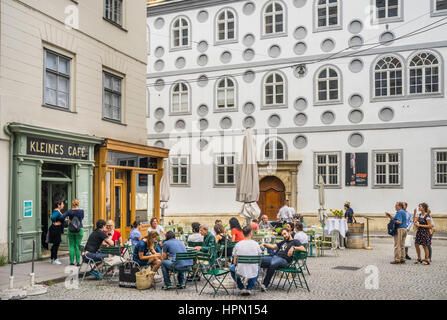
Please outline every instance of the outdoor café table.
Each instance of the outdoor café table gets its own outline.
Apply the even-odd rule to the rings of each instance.
[[[335,234],[335,238],[336,248],[344,248],[344,238],[346,237],[346,233],[348,230],[348,225],[346,219],[331,218],[326,221],[325,232],[327,234],[331,235]]]

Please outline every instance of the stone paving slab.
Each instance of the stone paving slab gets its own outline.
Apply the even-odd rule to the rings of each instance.
[[[408,300],[447,299],[447,243],[443,241],[433,241],[433,263],[428,266],[413,263],[416,256],[415,249],[411,248],[409,253],[413,260],[409,261],[404,265],[393,265],[389,263],[393,258],[393,242],[391,238],[385,239],[374,238],[371,244],[374,250],[352,249],[340,250],[338,258],[329,251],[323,257],[307,259],[311,275],[305,274],[311,291],[300,289],[292,289],[289,294],[283,290],[269,290],[266,294],[256,290],[251,297],[243,297],[237,294],[237,289],[229,296],[220,293],[214,299],[223,300],[249,300],[256,299],[303,300],[314,299],[331,300],[350,299],[354,300],[365,299]],[[157,290],[139,291],[135,289],[120,288],[117,283],[86,279],[78,289],[66,289],[63,282],[49,287],[49,292],[45,295],[26,298],[29,299],[104,300],[146,300],[157,299],[202,300],[213,299],[211,290],[207,290],[200,296],[195,291],[194,286],[188,283],[188,287],[177,294],[175,290],[162,291],[159,284]],[[378,268],[379,274],[378,290],[365,288],[366,272],[368,266],[374,266]],[[348,266],[361,268],[355,271],[332,269],[337,266]],[[205,282],[201,281],[198,283],[199,291]]]

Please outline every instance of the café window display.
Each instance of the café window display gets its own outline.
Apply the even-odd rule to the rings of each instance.
[[[160,217],[160,207],[159,203],[160,183],[162,172],[162,164],[163,158],[167,157],[169,150],[115,141],[109,139],[97,150],[95,159],[96,163],[95,171],[97,192],[95,194],[95,201],[97,216],[94,220],[101,219],[114,221],[116,229],[127,239],[132,227],[131,226],[134,221],[141,221],[143,225],[148,224],[152,217]]]

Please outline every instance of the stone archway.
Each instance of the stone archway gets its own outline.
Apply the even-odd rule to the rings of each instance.
[[[278,178],[274,176],[265,176],[260,182],[260,194],[258,204],[261,210],[261,214],[267,215],[269,220],[276,220],[279,210],[283,205],[286,198],[285,187],[282,181]]]
[[[258,167],[259,177],[260,183],[265,177],[272,176],[278,178],[282,182],[285,187],[285,199],[288,199],[290,202],[290,206],[294,208],[298,214],[298,178],[297,180],[298,168],[302,161],[298,160],[294,161],[283,160],[285,161],[267,162],[258,162]],[[276,214],[275,217],[276,220]]]

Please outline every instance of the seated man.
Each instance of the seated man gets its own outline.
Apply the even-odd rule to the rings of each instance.
[[[303,224],[299,221],[295,223],[295,228],[297,232],[294,237],[294,239],[300,241],[300,243],[304,245],[308,243],[308,236],[303,230]]]
[[[256,283],[257,277],[259,273],[259,269],[258,265],[254,264],[246,264],[236,265],[238,255],[243,256],[252,256],[261,255],[262,253],[261,249],[257,242],[251,239],[252,237],[252,230],[250,226],[245,226],[243,229],[244,240],[237,243],[233,250],[233,263],[230,267],[231,276],[237,283],[239,290],[241,290],[241,295],[245,296],[250,295],[252,290]],[[236,279],[236,274],[243,277],[248,280],[246,289],[239,276]]]
[[[263,215],[261,218],[261,221],[259,223],[259,229],[269,229],[273,228],[273,227],[268,220],[268,219],[267,215]]]
[[[261,249],[265,247],[277,250],[275,256],[263,257],[261,261],[261,267],[267,269],[266,275],[261,286],[261,290],[265,292],[270,283],[271,279],[275,272],[275,270],[286,267],[293,259],[292,255],[294,250],[302,251],[306,251],[306,250],[299,241],[292,238],[291,233],[285,228],[281,229],[281,234],[284,240],[276,244],[260,244]]]
[[[84,262],[88,262],[87,258],[88,258],[96,262],[101,262],[94,267],[90,272],[90,274],[98,278],[102,278],[101,274],[97,270],[102,264],[102,259],[109,257],[109,255],[98,252],[101,246],[101,245],[108,246],[112,246],[115,244],[111,239],[106,233],[106,221],[99,219],[96,224],[96,229],[90,234],[85,247],[85,251],[83,257]]]
[[[192,224],[192,230],[193,234],[188,237],[188,242],[203,242],[203,237],[200,233],[200,223],[196,222],[195,222],[193,223]]]
[[[210,231],[209,233],[209,229],[207,225],[201,225],[200,228],[200,234],[204,237],[203,242],[203,246],[197,246],[193,249],[200,251],[207,253],[213,252],[211,253],[215,254],[216,244],[216,240],[214,236]]]
[[[164,281],[164,286],[161,288],[166,290],[172,288],[172,286],[169,275],[169,270],[180,270],[178,271],[186,270],[193,265],[193,260],[186,260],[176,261],[176,254],[186,252],[186,249],[182,241],[175,239],[175,235],[173,231],[168,231],[166,234],[166,239],[163,244],[162,255],[163,260],[162,263],[162,270]],[[184,272],[180,272],[178,275],[178,288],[185,288]],[[168,259],[168,254],[170,255],[171,259]]]

